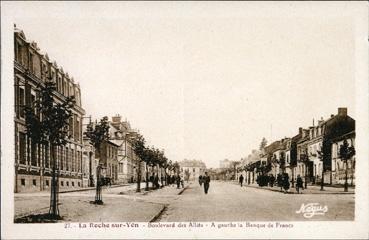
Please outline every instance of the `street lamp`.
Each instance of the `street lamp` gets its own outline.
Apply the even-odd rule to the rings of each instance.
[[[103,170],[104,166],[103,167],[100,163],[97,167],[97,179],[96,190],[95,201],[91,202],[94,204],[102,205],[103,204],[102,197],[102,189],[103,183],[102,185],[101,171]]]

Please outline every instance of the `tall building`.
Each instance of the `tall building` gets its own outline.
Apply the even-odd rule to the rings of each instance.
[[[37,98],[37,92],[38,86],[42,85],[48,80],[52,80],[56,85],[56,90],[54,97],[57,102],[61,102],[65,101],[66,97],[74,96],[76,101],[75,107],[72,109],[73,115],[69,122],[70,139],[68,141],[67,145],[58,147],[56,151],[56,160],[59,167],[59,185],[61,189],[65,188],[82,187],[82,157],[83,153],[82,132],[82,119],[85,112],[81,104],[81,93],[79,84],[74,81],[55,61],[51,62],[46,52],[42,53],[35,42],[27,40],[25,34],[19,29],[15,28],[14,35],[14,100],[15,106],[14,110],[15,134],[15,192],[41,191],[49,188],[51,183],[50,145],[43,145],[34,143],[26,133],[26,128],[24,106],[30,106]]]

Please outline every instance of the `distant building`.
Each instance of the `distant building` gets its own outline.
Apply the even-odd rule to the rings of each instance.
[[[227,159],[223,159],[225,160],[221,160],[219,163],[219,168],[222,168],[220,169],[225,168],[230,168],[231,166],[232,161],[231,161]]]
[[[200,160],[188,160],[186,159],[177,163],[179,163],[181,174],[182,172],[185,178],[186,176],[186,172],[190,173],[189,174],[189,180],[192,181],[196,180],[198,179],[200,175],[204,175],[205,169],[206,171],[206,167],[205,163]]]

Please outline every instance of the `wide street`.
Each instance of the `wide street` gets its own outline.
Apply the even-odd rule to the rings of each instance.
[[[243,221],[287,221],[291,220],[295,221],[306,220],[354,220],[354,194],[287,194],[249,187],[244,187],[228,182],[221,182],[213,181],[210,184],[209,194],[205,195],[203,189],[197,184],[192,185],[177,199],[170,204],[162,215],[159,221]],[[318,203],[328,207],[328,212],[324,215],[317,215],[309,219],[305,218],[300,214],[295,213],[300,209],[302,204],[307,204],[310,203]]]
[[[288,194],[247,186],[241,187],[233,182],[212,181],[207,196],[197,182],[185,183],[186,189],[178,189],[174,186],[168,186],[161,189],[147,192],[135,193],[135,185],[123,186],[103,189],[103,197],[104,205],[94,205],[89,202],[94,200],[95,190],[65,193],[60,193],[60,213],[63,217],[62,221],[81,222],[91,221],[95,222],[122,221],[148,222],[153,221],[169,222],[176,221],[287,221],[292,220],[296,221],[305,220],[354,220],[354,194]],[[49,200],[49,192],[15,194],[15,218],[20,218],[32,214],[42,214],[48,212]],[[311,218],[306,218],[300,213],[295,213],[300,209],[301,204],[317,203],[328,207],[328,211],[323,215],[316,215]]]

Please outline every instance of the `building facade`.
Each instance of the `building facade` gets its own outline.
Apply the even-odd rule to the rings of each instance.
[[[73,115],[69,122],[69,128],[70,138],[67,145],[56,148],[56,161],[59,171],[59,189],[67,188],[82,187],[83,183],[82,178],[82,157],[83,153],[82,132],[82,118],[85,112],[81,104],[81,93],[79,84],[75,83],[72,77],[54,62],[51,62],[47,54],[41,52],[36,43],[27,40],[23,32],[15,27],[14,38],[14,100],[15,106],[14,110],[15,134],[15,183],[14,192],[41,191],[50,188],[51,180],[50,145],[44,145],[33,143],[26,133],[26,128],[24,107],[29,106],[38,98],[37,94],[38,86],[42,85],[47,81],[53,81],[56,85],[56,91],[53,98],[58,102],[64,102],[67,96],[75,96],[76,104],[72,111]]]
[[[343,144],[343,143],[345,139],[348,143],[349,147],[355,147],[355,131],[353,131],[336,138],[332,140],[332,183],[335,184],[344,184],[345,182],[346,169],[347,167],[348,179],[348,183],[351,185],[355,185],[355,156],[351,157],[351,159],[348,159],[347,162],[341,158],[340,153],[340,148]]]
[[[111,179],[112,184],[114,184],[118,182],[118,147],[120,147],[113,142],[109,140],[107,140],[102,143],[100,147],[100,151],[96,151],[96,158],[99,159],[99,163],[105,170],[103,176]]]
[[[187,171],[189,181],[197,181],[200,175],[204,175],[205,170],[206,172],[206,167],[205,163],[200,160],[189,160],[185,159],[182,161],[178,162],[180,167],[180,171],[186,179],[186,173]]]
[[[111,141],[115,143],[118,147],[118,183],[130,183],[137,182],[139,171],[141,172],[141,180],[143,181],[145,177],[145,162],[141,161],[134,151],[134,141],[139,135],[138,131],[133,129],[128,121],[122,121],[121,115],[117,115],[113,117],[110,123],[110,137]]]

